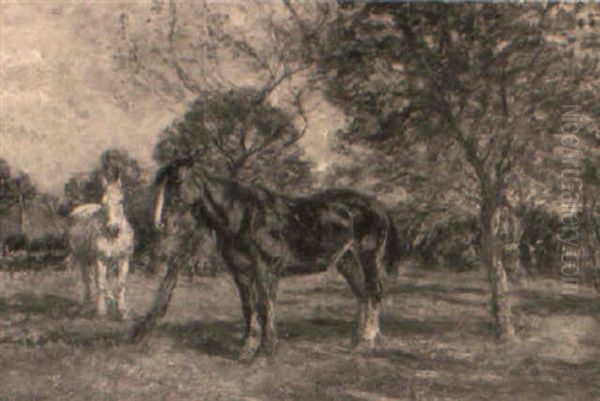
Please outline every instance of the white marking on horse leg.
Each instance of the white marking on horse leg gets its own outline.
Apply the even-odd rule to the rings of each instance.
[[[364,301],[359,299],[357,302],[357,331],[356,340],[359,341],[364,338],[366,318],[367,305]]]
[[[102,260],[98,259],[96,265],[96,276],[97,298],[97,307],[96,311],[98,316],[102,317],[106,315],[107,311],[107,269],[106,265]]]
[[[122,317],[126,317],[127,313],[126,300],[126,285],[127,277],[129,269],[129,257],[124,257],[119,261],[117,281],[117,309],[119,313]]]
[[[365,329],[363,339],[373,343],[380,335],[379,318],[380,306],[378,302],[374,300],[369,300],[367,304],[366,309]]]
[[[253,358],[257,351],[261,342],[259,337],[261,332],[260,323],[259,324],[256,309],[249,314],[249,319],[247,331],[244,335],[243,343],[240,351],[238,357],[239,361],[249,361]]]
[[[273,298],[265,293],[259,294],[258,309],[258,317],[260,321],[261,329],[261,342],[260,349],[267,355],[272,355],[275,351],[278,342],[275,318],[275,304]]]
[[[265,318],[266,318],[265,328],[267,331],[267,337],[276,337],[275,312],[275,305],[272,299],[268,299],[266,302],[266,314]],[[273,341],[276,341],[276,338],[272,338]]]

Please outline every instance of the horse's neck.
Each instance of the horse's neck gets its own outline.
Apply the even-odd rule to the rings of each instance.
[[[123,207],[121,207],[111,211],[117,218],[121,220],[125,219],[125,212]]]
[[[221,229],[226,229],[229,224],[229,217],[233,211],[232,209],[236,207],[235,203],[231,196],[239,184],[234,181],[210,175],[205,173],[201,178],[199,185],[199,190],[200,194],[199,199],[203,206],[204,211],[208,216],[215,224],[219,225]]]

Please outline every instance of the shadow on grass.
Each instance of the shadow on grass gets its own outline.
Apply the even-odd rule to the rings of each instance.
[[[30,293],[19,293],[7,298],[0,297],[0,311],[4,314],[20,313],[31,315],[41,315],[52,318],[71,318],[80,317],[83,313],[82,306],[78,302],[66,297],[58,296],[50,294],[38,295]]]
[[[128,330],[111,327],[100,327],[94,324],[94,327],[75,329],[64,329],[52,330],[47,333],[46,338],[47,342],[63,343],[78,347],[101,347],[108,348],[128,344],[127,338]]]
[[[30,293],[18,293],[10,297],[4,298],[0,297],[0,313],[8,323],[4,332],[0,332],[0,341],[6,343],[16,343],[37,346],[52,343],[62,343],[77,346],[114,346],[124,343],[126,338],[126,332],[125,323],[107,319],[100,320],[93,317],[80,303],[69,298],[50,294],[37,295]]]
[[[192,321],[183,323],[164,323],[159,325],[155,331],[159,335],[166,336],[173,339],[177,347],[194,350],[203,354],[235,360],[241,346],[242,330],[242,321]],[[492,337],[492,327],[488,322],[472,321],[467,322],[449,320],[423,321],[382,317],[382,330],[385,336],[391,338],[414,337],[414,336],[433,337],[449,333],[454,334],[458,332],[467,337]],[[356,322],[352,321],[332,318],[312,318],[300,320],[283,319],[277,322],[280,344],[284,347],[286,342],[305,341],[317,343],[332,339],[344,342],[351,340],[355,334]]]
[[[219,356],[227,359],[236,360],[238,351],[241,346],[241,337],[242,333],[241,322],[227,321],[208,321],[206,322],[194,321],[183,323],[166,323],[160,324],[156,330],[160,334],[168,336],[175,340],[176,347],[183,348],[192,349],[204,354],[212,356]]]
[[[385,336],[401,338],[408,336],[412,337],[415,335],[427,337],[442,335],[446,333],[460,333],[467,336],[473,337],[492,336],[492,327],[488,322],[476,321],[432,320],[425,321],[386,316],[381,317],[381,330]],[[317,341],[321,339],[333,338],[350,339],[355,333],[357,325],[356,321],[331,318],[314,318],[303,320],[283,320],[278,323],[279,332],[284,338]]]
[[[457,372],[466,375],[477,371],[477,366],[471,362],[444,355],[432,355],[425,352],[407,352],[403,350],[385,348],[367,353],[362,353],[359,364],[356,358],[332,358],[315,367],[306,373],[308,377],[287,383],[295,399],[305,401],[330,400],[363,400],[436,399],[443,394],[445,399],[468,399],[472,386],[448,377],[457,377]],[[271,399],[280,399],[277,385],[266,389]],[[413,390],[417,390],[422,396],[417,396]]]
[[[394,286],[388,290],[388,293],[397,295],[414,294],[452,294],[456,295],[465,294],[485,295],[489,292],[484,289],[478,287],[456,286],[451,286],[443,284],[427,284],[421,285],[409,283],[402,283]]]
[[[568,315],[591,316],[600,316],[600,297],[592,298],[573,295],[564,296],[557,294],[554,296],[550,296],[546,293],[529,289],[525,289],[517,292],[521,300],[519,304],[515,306],[515,310],[522,313],[546,316],[561,314]]]
[[[385,296],[391,296],[404,297],[408,296],[419,297],[424,297],[459,305],[467,306],[486,307],[486,300],[480,300],[463,299],[459,297],[462,295],[472,295],[485,296],[489,293],[485,289],[474,287],[454,287],[441,284],[427,284],[421,285],[406,283],[396,284],[385,290]],[[355,298],[347,285],[329,285],[306,289],[286,289],[285,294],[280,303],[285,304],[294,304],[296,296],[309,296],[340,297],[350,299]]]

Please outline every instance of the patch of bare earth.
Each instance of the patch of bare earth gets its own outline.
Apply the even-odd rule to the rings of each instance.
[[[388,341],[376,351],[357,353],[349,347],[354,328],[355,303],[343,279],[330,273],[282,280],[278,302],[279,352],[273,360],[260,359],[248,366],[235,361],[241,334],[241,315],[236,290],[228,277],[181,280],[168,315],[142,345],[129,345],[122,341],[131,323],[92,319],[82,311],[78,301],[81,289],[76,271],[0,274],[0,401],[9,400],[275,400],[348,400],[352,401],[427,400],[600,400],[599,326],[600,298],[583,288],[577,297],[561,298],[558,284],[545,279],[515,290],[519,340],[512,344],[497,344],[491,337],[486,285],[480,273],[425,272],[407,269],[397,282],[389,284],[381,324]],[[137,314],[143,313],[152,300],[158,279],[133,273],[130,280],[130,303]]]

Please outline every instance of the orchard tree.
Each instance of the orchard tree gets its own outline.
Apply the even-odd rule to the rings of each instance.
[[[69,208],[86,203],[96,203],[100,200],[89,173],[85,174],[77,174],[68,179],[64,186],[64,194]]]
[[[11,204],[11,194],[10,190],[11,172],[10,165],[4,159],[0,158],[0,215],[10,208]]]
[[[5,160],[0,158],[0,214],[4,213],[9,209],[16,205],[18,206],[19,220],[20,228],[22,232],[26,222],[26,210],[27,203],[33,199],[37,195],[37,190],[27,173],[19,172],[13,177],[9,164]]]
[[[268,103],[261,92],[251,88],[221,92],[212,92],[198,97],[183,117],[164,130],[155,150],[155,157],[160,164],[195,153],[200,161],[210,169],[233,178],[239,178],[245,181],[261,181],[281,187],[287,184],[297,184],[310,177],[310,165],[301,159],[302,154],[296,143],[303,135],[305,130],[300,131],[296,127],[290,114]],[[289,174],[278,177],[268,172],[276,173],[283,170]]]
[[[304,55],[302,38],[323,28],[327,20],[328,8],[320,3],[305,3],[297,10],[286,3],[240,3],[232,4],[201,1],[194,2],[169,0],[153,3],[142,16],[122,14],[120,18],[120,40],[114,55],[117,69],[124,74],[124,83],[130,83],[137,90],[149,92],[168,103],[184,101],[191,95],[195,97],[206,91],[219,91],[252,85],[265,92],[267,96],[298,74],[308,69],[310,65]]]
[[[91,172],[74,176],[69,179],[64,187],[65,196],[70,207],[86,203],[99,203],[101,199],[103,191],[101,180],[103,178],[111,180],[119,178],[122,182],[126,204],[128,195],[144,184],[140,166],[136,160],[130,157],[129,153],[125,150],[121,149],[108,149],[101,154],[98,167],[94,168]]]
[[[328,17],[327,8],[319,3],[307,3],[295,8],[286,3],[263,3],[233,4],[169,0],[149,6],[148,17],[138,18],[134,15],[122,15],[119,47],[115,54],[116,65],[136,91],[146,91],[163,100],[166,105],[193,100],[184,117],[165,129],[155,155],[159,163],[190,149],[200,150],[206,161],[222,172],[245,180],[267,182],[279,189],[300,185],[306,188],[307,180],[299,179],[310,171],[300,149],[296,144],[308,127],[307,111],[304,104],[312,89],[308,74],[314,64],[305,54],[306,50],[301,38],[322,29]]]
[[[119,179],[121,180],[125,194],[126,195],[133,191],[143,183],[142,173],[138,162],[129,155],[128,151],[121,149],[108,149],[101,154],[100,159],[100,167],[94,174],[104,176],[107,180]]]
[[[590,109],[597,93],[585,85],[586,79],[597,74],[597,63],[568,59],[568,46],[553,40],[553,34],[560,33],[562,20],[575,17],[552,5],[466,4],[363,3],[359,6],[345,3],[335,23],[330,24],[317,57],[330,99],[343,107],[353,120],[345,135],[391,156],[382,161],[399,160],[399,171],[393,172],[393,164],[384,168],[392,182],[410,178],[434,182],[441,176],[440,194],[455,193],[476,203],[481,240],[480,258],[485,266],[490,287],[492,312],[498,337],[511,339],[514,335],[508,284],[503,255],[506,246],[505,223],[513,217],[518,188],[528,185],[547,161],[546,156],[551,154],[553,129],[558,119],[556,105],[575,92],[587,102],[581,106]],[[402,169],[402,163],[413,163],[415,156],[429,162],[427,168],[413,175],[414,169]]]
[[[19,214],[19,221],[22,232],[26,223],[26,209],[27,203],[33,199],[37,195],[37,191],[28,174],[23,173],[18,173],[17,176],[12,179],[10,183],[11,191],[13,198],[18,206]]]

